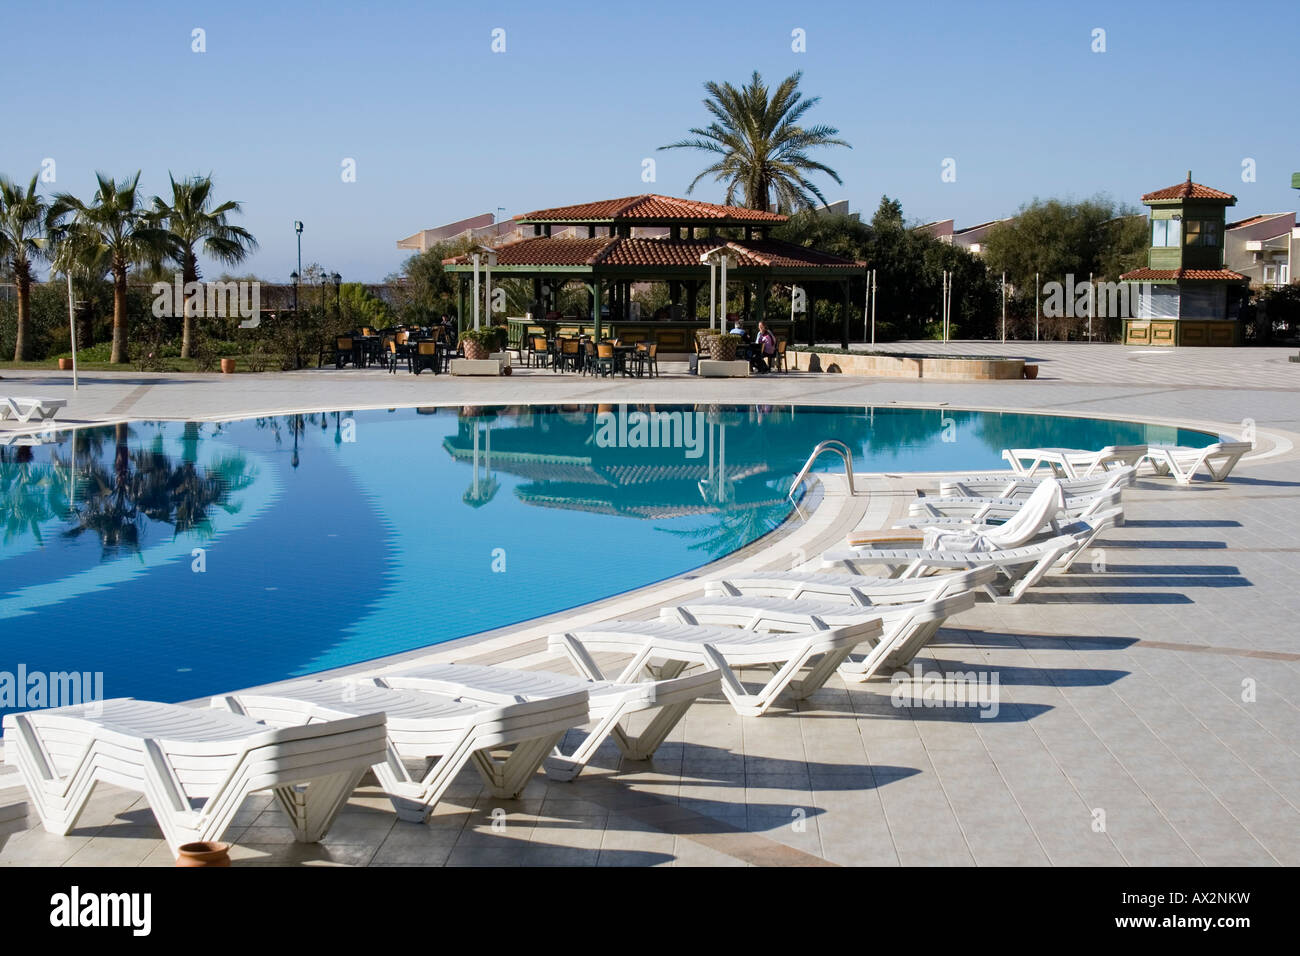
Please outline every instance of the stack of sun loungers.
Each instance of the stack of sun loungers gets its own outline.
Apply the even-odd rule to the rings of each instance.
[[[1094,452],[1068,449],[1012,449],[1005,453],[1014,471],[943,481],[938,496],[919,496],[894,528],[850,534],[845,546],[823,553],[820,570],[737,571],[706,582],[700,595],[661,609],[658,619],[611,621],[552,634],[549,648],[569,660],[577,675],[464,664],[432,664],[366,678],[300,680],[214,698],[210,710],[126,699],[7,716],[4,720],[6,759],[17,766],[37,814],[48,831],[65,835],[74,827],[96,784],[103,782],[144,793],[173,852],[187,842],[219,839],[248,793],[272,791],[301,841],[320,840],[367,771],[372,771],[402,820],[424,821],[465,765],[473,765],[494,797],[518,797],[540,768],[554,781],[576,779],[607,738],[630,760],[649,760],[698,698],[720,694],[741,716],[763,716],[782,695],[798,701],[816,692],[836,673],[851,683],[889,675],[910,662],[950,618],[972,608],[980,595],[1012,604],[1049,574],[1066,572],[1104,529],[1123,523],[1122,495],[1143,462],[1184,484],[1203,465],[1220,481],[1250,446],[1222,442],[1207,449],[1113,447]],[[626,662],[610,677],[596,661],[596,654],[615,654]],[[743,682],[745,668],[762,668],[770,675],[756,688]],[[628,717],[649,717],[637,736],[630,733]],[[884,568],[883,577],[862,573],[864,567]]]

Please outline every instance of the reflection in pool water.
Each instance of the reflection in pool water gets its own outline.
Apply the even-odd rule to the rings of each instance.
[[[0,670],[103,672],[108,695],[183,700],[397,653],[555,612],[688,571],[745,546],[778,526],[789,513],[788,486],[816,441],[836,437],[851,446],[860,471],[979,470],[1002,468],[999,451],[1006,446],[1075,446],[1164,441],[1204,445],[1214,436],[1130,423],[940,409],[688,406],[667,407],[541,406],[378,411],[261,418],[221,424],[141,423],[63,432],[51,445],[0,448]]]

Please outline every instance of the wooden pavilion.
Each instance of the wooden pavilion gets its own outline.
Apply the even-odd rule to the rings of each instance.
[[[658,342],[662,354],[693,351],[695,332],[708,328],[709,319],[699,317],[710,292],[711,265],[726,256],[728,289],[741,283],[749,327],[765,318],[775,334],[793,341],[793,320],[766,316],[767,303],[776,286],[797,286],[805,290],[807,341],[814,345],[818,331],[812,309],[815,295],[843,301],[838,339],[847,348],[851,315],[850,280],[864,275],[866,264],[769,238],[768,230],[789,218],[780,214],[651,194],[635,196],[539,210],[514,217],[522,227],[532,227],[532,236],[491,249],[491,275],[532,280],[531,318],[509,319],[511,343],[530,330],[570,329],[588,333],[598,340],[608,336]],[[631,306],[634,283],[666,282],[670,301],[668,318],[637,316]],[[484,268],[487,250],[476,267],[472,253],[443,261],[447,271],[458,276],[461,321],[464,326],[464,305],[475,270]],[[585,315],[561,316],[558,307],[560,292],[571,282],[582,282],[588,295]],[[720,303],[717,324],[727,321],[726,301]]]

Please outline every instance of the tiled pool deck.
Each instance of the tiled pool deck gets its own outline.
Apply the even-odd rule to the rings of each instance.
[[[397,822],[378,790],[359,790],[322,845],[296,846],[266,798],[245,807],[230,834],[239,863],[401,865],[1233,864],[1300,864],[1300,595],[1300,367],[1282,350],[1181,350],[1161,353],[1115,346],[951,344],[949,352],[1026,354],[1043,368],[1035,382],[943,383],[792,374],[745,380],[700,380],[672,373],[657,381],[607,381],[536,372],[490,381],[331,371],[254,377],[90,375],[64,416],[71,421],[232,416],[309,408],[468,403],[669,401],[870,404],[931,402],[1207,424],[1235,433],[1248,417],[1279,453],[1240,466],[1227,483],[1182,487],[1146,477],[1126,497],[1127,525],[1106,533],[1090,565],[1050,579],[1016,606],[982,604],[953,621],[923,655],[928,670],[996,672],[1002,706],[993,720],[968,707],[893,707],[888,680],[846,687],[838,678],[795,710],[780,706],[763,718],[739,718],[721,700],[698,703],[651,764],[624,765],[609,750],[574,784],[550,784],[539,774],[519,801],[492,800],[469,770],[426,826]],[[71,837],[53,837],[36,827],[13,835],[0,853],[0,865],[171,865],[144,799],[104,787]],[[932,478],[872,477],[870,497],[848,500],[831,492],[807,526],[735,558],[756,567],[787,567],[794,547],[813,555],[856,526],[879,526]],[[436,658],[538,664],[543,622],[463,646],[435,648]],[[655,605],[699,587],[689,580],[614,599],[588,611],[593,618],[652,615]],[[0,392],[72,397],[63,374],[5,372]],[[11,775],[0,777],[0,803],[20,794]]]

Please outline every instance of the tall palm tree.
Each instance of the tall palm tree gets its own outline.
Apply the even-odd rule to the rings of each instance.
[[[822,172],[841,185],[840,176],[831,168],[807,156],[810,149],[827,146],[851,146],[837,137],[838,129],[824,125],[804,127],[799,122],[821,97],[806,97],[797,89],[802,72],[793,73],[771,92],[756,70],[748,84],[738,89],[727,83],[705,82],[708,97],[702,102],[715,119],[708,127],[689,129],[694,138],[666,145],[659,149],[690,148],[706,151],[719,157],[692,181],[688,193],[707,175],[727,184],[726,204],[734,204],[737,192],[743,193],[746,207],[770,212],[774,200],[778,211],[786,212],[814,207],[813,197],[825,206],[826,199],[808,175]]]
[[[50,206],[36,191],[38,177],[34,175],[26,189],[0,174],[0,261],[12,271],[17,291],[17,323],[14,361],[28,360],[30,351],[30,298],[34,263],[47,257],[45,234],[50,225]]]
[[[96,173],[98,188],[91,203],[87,204],[71,194],[64,193],[57,195],[51,211],[53,216],[60,218],[69,213],[74,215],[73,227],[83,236],[97,237],[109,259],[114,288],[113,333],[110,363],[125,363],[130,360],[128,347],[127,276],[131,266],[165,255],[168,247],[168,234],[158,227],[147,209],[142,205],[138,187],[140,171],[132,178],[117,182],[102,173]]]
[[[242,212],[241,204],[231,200],[215,206],[212,196],[213,185],[211,176],[194,176],[179,182],[169,174],[172,195],[170,203],[155,195],[153,214],[158,223],[164,226],[169,236],[167,258],[180,266],[184,283],[196,282],[201,278],[198,263],[198,251],[224,264],[235,265],[244,260],[258,246],[255,238],[244,227],[229,225],[228,216]],[[194,318],[187,309],[184,314],[181,358],[189,358],[191,354]]]

